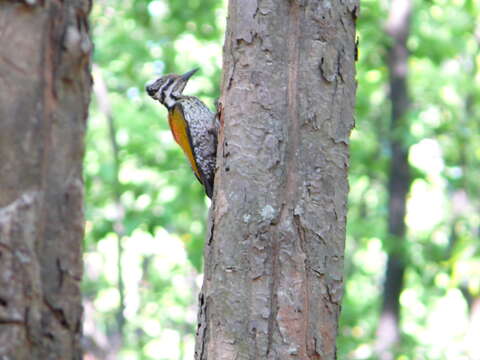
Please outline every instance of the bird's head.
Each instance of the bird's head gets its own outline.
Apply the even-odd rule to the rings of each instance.
[[[168,108],[172,107],[177,99],[182,93],[189,79],[198,69],[196,68],[182,75],[172,74],[166,75],[156,80],[152,83],[146,86],[146,90],[150,97],[157,100]]]

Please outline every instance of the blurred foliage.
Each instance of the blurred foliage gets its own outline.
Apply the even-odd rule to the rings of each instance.
[[[92,102],[85,160],[86,216],[84,301],[86,310],[85,331],[88,341],[86,359],[192,359],[196,317],[196,295],[201,282],[203,240],[208,207],[202,188],[193,176],[186,160],[170,134],[164,109],[145,95],[144,84],[162,74],[172,72],[182,73],[196,67],[202,68],[189,84],[185,92],[199,96],[212,107],[219,90],[226,7],[222,0],[149,1],[145,0],[96,0],[94,4],[91,20],[95,44],[94,79],[97,84],[104,81],[108,89],[108,99],[100,99],[97,91]],[[403,337],[396,359],[475,359],[470,338],[473,305],[480,297],[480,267],[479,250],[480,208],[478,180],[480,176],[480,27],[480,6],[476,0],[417,0],[415,4],[410,38],[409,83],[412,105],[408,120],[408,132],[400,135],[411,145],[410,160],[414,176],[407,211],[408,235],[404,251],[407,265],[406,286],[401,295]],[[343,304],[338,345],[339,359],[375,359],[373,347],[381,300],[381,287],[387,251],[392,241],[386,234],[387,172],[390,157],[388,144],[390,113],[386,48],[390,41],[382,29],[389,3],[385,0],[363,0],[358,25],[360,56],[357,65],[358,85],[355,129],[352,134],[349,207],[346,264],[346,290]],[[118,169],[109,132],[109,117],[113,122],[118,151]],[[119,310],[127,320],[122,337],[118,327]],[[118,285],[118,270],[123,274],[123,295]],[[111,114],[99,105],[105,100],[110,104]],[[123,296],[125,309],[118,309]]]
[[[409,159],[414,177],[408,201],[407,216],[408,234],[403,251],[407,267],[405,286],[400,299],[402,315],[402,342],[397,351],[396,359],[478,359],[473,354],[477,345],[468,341],[472,311],[471,300],[479,297],[480,254],[479,243],[480,210],[478,181],[480,174],[479,102],[480,98],[480,53],[479,2],[466,0],[417,0],[414,4],[410,36],[408,42],[410,52],[408,82],[412,105],[408,118],[408,131],[394,135],[411,145]],[[356,127],[351,136],[351,160],[346,262],[346,286],[340,325],[339,359],[375,359],[374,344],[382,298],[381,293],[387,251],[395,240],[387,237],[387,180],[390,157],[389,146],[390,107],[386,50],[390,41],[383,30],[389,6],[389,1],[363,0],[357,29],[360,41],[360,56],[357,65],[357,86]]]

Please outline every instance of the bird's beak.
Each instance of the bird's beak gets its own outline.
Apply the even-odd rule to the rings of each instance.
[[[198,71],[198,68],[196,68],[192,70],[182,75],[181,74],[181,79],[186,82],[188,81],[190,77]]]

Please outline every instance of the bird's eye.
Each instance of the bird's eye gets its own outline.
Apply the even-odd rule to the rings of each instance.
[[[149,96],[153,96],[157,92],[157,88],[153,86],[153,84],[151,85],[146,87],[146,90]]]

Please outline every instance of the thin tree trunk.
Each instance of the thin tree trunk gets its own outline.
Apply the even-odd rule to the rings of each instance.
[[[337,324],[343,290],[343,265],[346,210],[348,154],[348,137],[353,124],[353,111],[355,96],[354,64],[355,52],[355,21],[358,11],[358,1],[334,2],[327,4],[321,1],[278,1],[230,0],[224,54],[224,71],[220,104],[222,129],[220,133],[214,198],[210,216],[210,230],[205,246],[205,277],[201,293],[195,359],[335,359]]]
[[[88,33],[87,16],[90,9],[90,1],[31,1],[0,2],[0,255],[0,359],[81,359],[81,348],[80,344],[82,316],[80,285],[82,273],[81,248],[84,227],[82,165],[85,126],[91,83],[89,68],[91,45]]]
[[[377,335],[377,351],[381,359],[393,359],[391,349],[399,341],[400,327],[400,309],[399,300],[403,285],[403,280],[405,269],[402,252],[406,228],[405,221],[407,195],[410,185],[410,177],[408,159],[408,147],[403,140],[408,130],[405,118],[409,108],[409,102],[407,86],[408,55],[407,42],[410,26],[411,0],[392,0],[386,30],[393,40],[388,55],[388,63],[390,79],[390,94],[392,110],[390,133],[390,140],[391,157],[388,191],[389,195],[388,218],[388,229],[391,248],[388,258],[384,287],[383,303]]]

